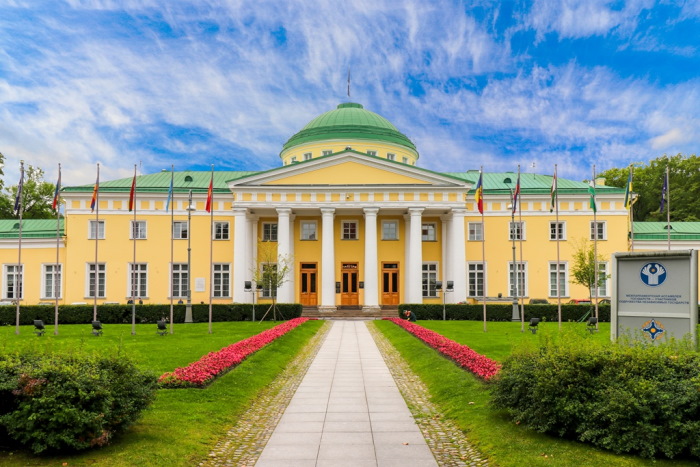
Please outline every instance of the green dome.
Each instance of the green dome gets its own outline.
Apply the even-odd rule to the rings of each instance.
[[[382,141],[401,145],[416,151],[415,145],[391,123],[380,115],[364,109],[362,105],[357,103],[343,103],[338,105],[337,109],[327,112],[317,117],[307,124],[304,128],[289,139],[283,146],[283,151],[300,144],[318,141],[343,139],[348,140],[356,139]]]

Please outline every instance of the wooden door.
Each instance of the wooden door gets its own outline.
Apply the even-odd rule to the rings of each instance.
[[[399,305],[399,274],[398,263],[382,263],[382,305]]]
[[[300,302],[303,306],[317,306],[317,263],[301,263],[301,279]]]
[[[341,306],[358,306],[359,302],[358,285],[358,263],[342,263],[341,282]]]

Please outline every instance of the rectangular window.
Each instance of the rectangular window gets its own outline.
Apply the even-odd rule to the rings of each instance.
[[[130,230],[131,239],[146,239],[146,221],[133,221],[132,219],[131,224],[131,232]]]
[[[5,265],[4,270],[4,282],[5,286],[4,291],[4,299],[22,299],[23,297],[22,276],[23,268],[18,265]]]
[[[188,223],[185,221],[173,221],[173,239],[188,239]]]
[[[422,241],[436,241],[436,223],[422,223]]]
[[[550,240],[566,240],[565,229],[565,222],[561,222],[551,221],[550,224]]]
[[[261,263],[261,268],[262,274],[261,283],[263,287],[262,292],[262,298],[271,298],[276,297],[277,289],[277,264],[273,263]]]
[[[485,281],[484,268],[483,263],[468,263],[468,297],[483,297],[485,288],[484,279]]]
[[[331,155],[332,154],[332,150],[323,150],[322,153],[323,156]]]
[[[550,262],[549,267],[549,297],[568,297],[567,283],[568,284],[566,271],[567,267],[565,262],[560,262],[557,266],[556,262]]]
[[[188,290],[188,265],[185,263],[176,263],[172,265],[172,275],[171,279],[172,289],[172,298],[186,298]]]
[[[509,222],[509,240],[525,240],[525,222]]]
[[[422,297],[438,297],[438,292],[435,287],[435,284],[438,279],[437,277],[438,265],[437,263],[422,263]]]
[[[277,233],[278,227],[277,223],[263,223],[263,236],[262,241],[271,242],[277,242]]]
[[[95,263],[88,263],[87,267],[88,269],[88,284],[87,297],[94,298],[94,297],[103,298],[106,296],[106,265],[103,263],[98,263],[96,266]]]
[[[358,240],[358,225],[357,221],[342,221],[342,240]]]
[[[396,159],[396,155],[392,153],[387,153],[387,159],[393,161],[397,160]]]
[[[213,297],[230,297],[230,264],[213,264]]]
[[[130,263],[130,267],[129,288],[127,292],[127,297],[135,297],[144,298],[148,297],[147,288],[147,264],[143,263]]]
[[[514,272],[513,263],[509,261],[509,292],[511,297],[522,297],[527,296],[527,283],[526,279],[527,271],[527,263],[517,263],[517,274],[518,278],[517,285],[517,290],[516,288],[516,284],[514,280]]]
[[[42,275],[43,279],[43,283],[42,298],[52,299],[61,298],[61,275],[62,265],[50,264],[45,264],[43,267],[43,271]]]
[[[590,240],[595,240],[597,235],[597,240],[606,240],[606,221],[600,221],[596,222],[590,221]]]
[[[298,157],[294,156],[292,157],[291,158],[291,163],[293,163],[297,162],[297,158]]]
[[[377,151],[375,150],[368,150],[367,153],[370,156],[375,156],[376,158],[377,154]]]
[[[312,159],[312,153],[308,152],[310,153],[304,153],[303,156],[303,160],[308,160]]]
[[[473,241],[483,241],[483,224],[480,222],[468,222],[468,240]]]
[[[105,221],[101,220],[102,221],[89,220],[89,239],[105,239]]]
[[[229,221],[218,221],[214,223],[214,240],[229,240]]]
[[[316,221],[301,221],[301,240],[317,240],[317,225]]]
[[[398,220],[391,220],[389,221],[382,221],[382,240],[398,240]]]
[[[404,156],[402,158],[402,163],[407,164],[408,164],[408,158]]]
[[[608,284],[607,263],[603,262],[598,262],[598,275],[599,279],[598,288],[598,297],[605,297],[609,296],[608,289]]]

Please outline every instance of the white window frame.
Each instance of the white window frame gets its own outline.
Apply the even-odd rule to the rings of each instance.
[[[170,288],[169,293],[172,294],[172,298],[187,298],[188,291],[187,289],[189,282],[189,278],[188,263],[171,263],[170,278]],[[177,273],[178,280],[175,282],[175,276]],[[177,284],[177,294],[175,288],[176,282]]]
[[[98,298],[106,298],[107,294],[106,285],[107,287],[106,263],[102,262],[98,262],[95,268],[95,263],[86,263],[86,272],[85,295],[86,298],[95,298],[95,295],[93,295],[91,289],[93,274],[95,274],[95,293]],[[102,288],[102,292],[100,295],[100,288]]]
[[[467,297],[482,297],[487,290],[485,264],[481,262],[467,262]],[[479,293],[479,286],[478,282],[480,276],[481,282],[482,293]],[[472,277],[477,283],[472,287]]]
[[[402,158],[402,163],[407,164],[408,164],[409,160],[408,157],[404,156]]]
[[[433,222],[423,222],[421,226],[421,238],[422,242],[433,242],[437,241],[437,223]]]
[[[331,155],[334,152],[331,150],[323,150],[322,153],[323,156]]]
[[[189,234],[189,228],[188,221],[173,221],[173,239],[187,239]]]
[[[524,242],[526,239],[526,225],[525,221],[514,221],[516,222],[509,221],[509,236],[508,240],[510,241],[514,240],[519,241],[522,239]]]
[[[610,297],[610,284],[609,282],[611,278],[607,277],[604,282],[603,285],[598,287],[598,295],[597,293],[598,298],[606,297]],[[609,267],[607,262],[603,261],[598,262],[598,270],[599,278],[602,274],[607,275]]]
[[[468,241],[483,241],[484,239],[483,222],[468,222]]]
[[[341,224],[340,232],[341,240],[359,240],[359,222],[356,220],[341,220],[340,224]],[[354,226],[351,231],[349,228],[350,224]]]
[[[387,153],[387,160],[395,161],[396,159],[396,154],[394,153]]]
[[[3,270],[3,298],[7,300],[22,300],[24,288],[23,285],[23,274],[24,270],[23,265],[13,264],[5,264]],[[19,283],[19,294],[16,293],[16,287]],[[12,288],[12,293],[10,293],[10,288]]]
[[[88,239],[93,240],[91,239],[96,239],[95,234],[98,235],[97,239],[105,239],[105,230],[106,228],[104,220],[89,220],[88,225]]]
[[[62,298],[62,263],[57,264],[55,263],[42,263],[41,290],[41,299],[51,299]],[[57,285],[58,291],[58,297],[55,296],[53,292]],[[58,277],[58,284],[56,284],[56,274]],[[50,284],[50,289],[51,293],[49,293],[49,289],[48,284]],[[57,272],[55,270],[58,265]]]
[[[127,278],[127,287],[126,298],[132,298],[132,285],[134,270],[136,268],[137,281],[134,298],[148,298],[148,263],[128,263]]]
[[[301,220],[300,223],[300,240],[307,241],[313,241],[318,240],[318,225],[317,221],[313,220]]]
[[[517,261],[518,270],[517,275],[518,279],[518,283],[522,285],[522,290],[517,290],[517,297],[528,297],[528,265],[527,261],[522,261],[524,262]],[[507,288],[510,297],[516,297],[513,278],[514,274],[513,262],[509,260],[508,266]]]
[[[422,288],[422,298],[435,298],[439,297],[439,293],[435,287],[435,282],[439,280],[439,262],[423,262],[421,270]]]
[[[214,224],[213,234],[214,234],[213,240],[230,240],[230,226],[228,221],[215,221]]]
[[[262,242],[278,242],[278,222],[262,222]]]
[[[277,296],[277,288],[275,284],[266,284],[262,283],[261,298],[270,299]],[[260,263],[260,269],[261,277],[263,277],[265,267],[271,267],[277,270],[277,263],[271,263],[265,262],[267,263]]]
[[[377,155],[377,151],[375,150],[367,150],[367,155],[376,157]]]
[[[213,281],[212,286],[212,298],[227,298],[231,297],[231,268],[230,263],[215,263],[211,266],[213,267],[212,274]]]
[[[550,261],[548,269],[548,289],[550,298],[557,298],[556,284],[553,280],[553,275],[558,275],[559,277],[559,285],[561,287],[559,297],[569,297],[569,276],[568,263],[565,261],[559,261],[559,270],[557,274],[557,261]]]
[[[559,236],[559,241],[566,241],[566,221],[550,221],[549,226],[550,226],[549,231],[549,237],[550,241],[557,241],[557,233]],[[559,225],[557,228],[557,223]]]
[[[399,240],[399,224],[398,220],[382,220],[382,241],[392,241]],[[387,226],[392,226],[389,230]]]
[[[607,225],[606,221],[590,221],[590,235],[589,237],[591,241],[595,240],[596,231],[598,235],[598,240],[607,240]],[[597,222],[597,228],[596,230],[595,222]]]
[[[130,220],[130,239],[147,239],[147,224],[145,220]]]

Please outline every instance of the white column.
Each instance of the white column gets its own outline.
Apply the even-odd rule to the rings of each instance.
[[[296,301],[295,297],[296,289],[295,274],[299,271],[295,259],[295,237],[294,224],[295,214],[290,214],[290,223],[289,228],[290,232],[289,249],[289,271],[287,284],[289,288],[289,303],[295,303]]]
[[[364,302],[363,311],[371,312],[379,310],[378,264],[377,245],[377,214],[380,208],[364,208],[365,222],[365,245],[364,268]]]
[[[409,303],[422,303],[422,230],[422,213],[425,208],[409,208],[410,220],[410,231],[409,262],[410,268],[408,272],[409,280],[408,290],[409,298]]]
[[[404,229],[404,261],[402,274],[403,282],[403,302],[407,303],[411,303],[409,299],[410,297],[410,280],[409,276],[410,266],[410,215],[407,214],[403,216],[405,228]]]
[[[246,259],[246,250],[248,246],[247,236],[248,237],[246,217],[247,208],[233,208],[234,224],[234,232],[233,277],[233,285],[232,289],[233,293],[233,302],[238,303],[246,303],[250,297],[245,297],[249,294],[244,291],[244,281],[249,279],[250,272],[245,270],[247,266]]]
[[[255,267],[257,244],[257,224],[258,216],[248,216],[246,219],[246,230],[247,234],[245,252],[245,268],[243,281],[252,281],[253,277],[253,272]],[[253,297],[251,293],[245,293],[245,303],[252,303]]]
[[[467,292],[466,260],[465,237],[465,223],[466,209],[459,208],[452,210],[451,233],[450,235],[451,239],[451,276],[446,279],[454,281],[454,292],[447,295],[447,299],[452,303],[466,300]]]
[[[444,215],[440,217],[442,222],[441,243],[441,250],[442,264],[440,280],[443,282],[443,293],[446,286],[446,280],[452,280],[452,272],[451,265],[452,261],[451,252],[451,227],[452,219],[451,215]],[[445,297],[446,303],[452,303],[450,295],[453,295],[448,293]]]
[[[335,281],[335,261],[334,244],[335,240],[334,231],[334,208],[321,208],[322,218],[322,261],[321,265],[322,273],[321,300],[321,304],[318,311],[332,312],[337,310],[336,304]]]
[[[282,268],[285,264],[292,267],[290,255],[290,220],[291,208],[276,208],[278,214],[277,247],[278,268]],[[285,282],[277,287],[277,300],[281,303],[290,303],[290,286],[289,282]],[[290,279],[288,275],[286,279]]]

